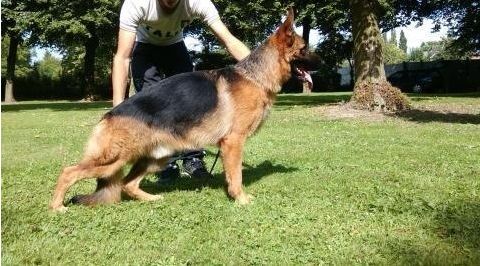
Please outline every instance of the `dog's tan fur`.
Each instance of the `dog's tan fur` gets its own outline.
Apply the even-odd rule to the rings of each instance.
[[[64,197],[69,187],[79,180],[87,178],[97,178],[98,186],[95,193],[82,197],[80,202],[89,205],[119,202],[121,191],[136,199],[149,201],[161,199],[161,195],[151,195],[140,189],[139,184],[145,174],[161,170],[173,152],[190,149],[195,149],[214,144],[220,146],[229,196],[241,204],[249,204],[251,197],[242,189],[242,159],[243,149],[246,139],[256,131],[265,119],[281,86],[291,75],[291,63],[301,52],[305,45],[302,39],[293,30],[293,11],[290,9],[286,20],[274,34],[260,47],[248,57],[234,66],[230,77],[224,76],[221,71],[208,71],[207,75],[215,82],[218,94],[218,106],[197,125],[192,126],[188,131],[180,137],[161,129],[152,127],[133,118],[116,116],[112,117],[107,116],[96,126],[87,145],[84,157],[77,165],[65,168],[59,177],[50,206],[53,211],[62,211],[66,209],[63,204]],[[134,164],[127,176],[122,177],[122,168],[128,164]]]

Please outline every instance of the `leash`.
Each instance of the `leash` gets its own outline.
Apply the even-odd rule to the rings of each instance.
[[[210,171],[210,175],[212,175],[213,170],[216,164],[220,154],[220,148],[217,153],[214,161]]]

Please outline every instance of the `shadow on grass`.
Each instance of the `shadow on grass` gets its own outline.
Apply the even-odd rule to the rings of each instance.
[[[401,265],[478,265],[480,258],[480,203],[458,201],[435,207],[432,219],[428,219],[423,227],[428,228],[433,236],[428,237],[432,240],[427,241],[413,236],[409,237],[403,234],[392,234],[386,239],[387,251]],[[444,242],[440,244],[433,244],[439,241]]]
[[[390,237],[386,242],[388,248],[385,252],[392,258],[391,260],[397,262],[393,265],[477,265],[474,258],[466,256],[465,252],[459,249],[442,246],[441,248],[431,244],[425,243],[415,239],[395,238]]]
[[[457,202],[457,203],[448,205],[442,208],[442,210],[435,216],[436,228],[436,234],[443,240],[453,244],[462,249],[475,249],[477,254],[480,254],[480,203]]]
[[[411,93],[407,94],[410,100],[417,102],[421,101],[430,100],[437,98],[480,98],[480,92],[474,92],[472,93],[465,93],[445,94],[413,94]]]
[[[279,96],[275,103],[275,106],[283,107],[300,106],[316,106],[329,104],[336,103],[344,101],[349,101],[351,94],[349,93],[343,93],[341,94],[324,94],[302,95],[293,95],[283,94]]]
[[[149,193],[155,194],[174,191],[176,190],[193,191],[202,189],[203,187],[216,188],[221,188],[225,186],[224,173],[216,173],[213,178],[205,180],[199,180],[191,178],[181,178],[169,184],[161,185],[153,181],[148,180],[144,180],[141,185],[142,189]],[[288,167],[278,164],[274,164],[270,161],[265,161],[260,164],[255,166],[245,165],[244,163],[243,176],[243,184],[247,186],[258,181],[263,178],[274,173],[285,173],[297,171],[299,168],[292,167]]]
[[[480,124],[480,114],[470,114],[454,113],[450,112],[446,113],[434,111],[426,110],[413,109],[411,110],[405,111],[397,113],[393,116],[397,117],[402,118],[409,121],[422,123],[437,122],[451,123],[470,124]]]
[[[55,111],[85,110],[91,109],[106,108],[110,108],[112,105],[112,103],[108,101],[99,101],[97,102],[51,102],[29,103],[3,104],[2,103],[1,110],[3,112],[12,112],[33,110],[42,109],[49,109]]]

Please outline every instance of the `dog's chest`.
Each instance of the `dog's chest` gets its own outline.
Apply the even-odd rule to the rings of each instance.
[[[159,146],[154,147],[150,153],[150,156],[156,159],[159,159],[170,156],[174,153],[174,151],[162,145],[157,145]]]
[[[250,135],[254,134],[256,131],[260,129],[263,124],[263,123],[268,117],[270,113],[271,105],[270,103],[264,103],[260,111],[253,121],[251,126],[250,129]]]

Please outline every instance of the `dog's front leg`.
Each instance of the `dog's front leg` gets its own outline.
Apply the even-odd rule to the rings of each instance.
[[[245,143],[245,137],[240,136],[236,135],[229,135],[223,139],[220,143],[222,157],[226,178],[227,185],[227,189],[229,196],[233,198],[238,204],[244,205],[250,203],[252,197],[244,192],[242,186],[242,159],[243,147]]]

